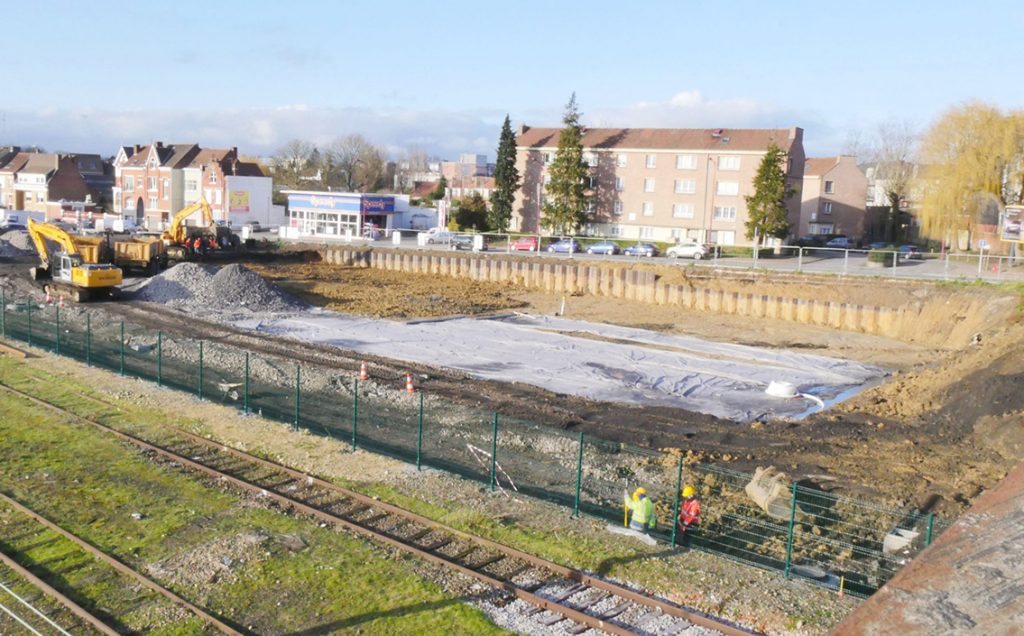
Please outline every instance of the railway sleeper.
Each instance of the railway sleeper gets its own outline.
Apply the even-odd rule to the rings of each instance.
[[[582,584],[574,584],[557,597],[550,601],[556,604],[560,604],[572,596],[586,589],[586,586]],[[546,609],[539,607],[535,607],[525,613],[526,616],[532,616],[547,611]],[[538,589],[546,584],[545,583],[539,583],[535,589]]]

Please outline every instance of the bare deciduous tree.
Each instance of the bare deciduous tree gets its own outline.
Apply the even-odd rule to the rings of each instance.
[[[385,174],[385,165],[383,153],[360,134],[353,134],[333,140],[324,151],[324,178],[328,186],[351,192],[355,191],[368,192],[376,191],[383,185],[382,181]]]

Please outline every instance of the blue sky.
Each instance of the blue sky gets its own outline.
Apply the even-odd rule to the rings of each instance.
[[[739,128],[803,126],[809,154],[839,152],[853,130],[868,138],[880,121],[906,120],[923,129],[945,109],[974,98],[1008,109],[1024,106],[1024,48],[1024,2],[745,2],[514,2],[510,3],[343,1],[82,2],[35,0],[3,3],[6,62],[0,69],[0,142],[112,154],[117,144],[192,141],[211,147],[237,145],[244,153],[267,154],[295,136],[321,143],[348,133],[361,133],[396,156],[413,147],[450,158],[461,152],[494,152],[501,120],[507,112],[516,124],[557,126],[563,105],[575,90],[587,125]]]

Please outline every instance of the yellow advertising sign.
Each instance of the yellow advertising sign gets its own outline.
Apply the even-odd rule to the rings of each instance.
[[[245,213],[250,212],[249,199],[249,191],[231,191],[229,194],[229,212],[234,213]]]

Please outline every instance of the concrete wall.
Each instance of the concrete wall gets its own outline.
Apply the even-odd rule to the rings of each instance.
[[[512,284],[527,289],[566,294],[580,293],[724,314],[769,318],[879,335],[898,336],[915,310],[909,306],[896,308],[791,298],[773,295],[733,292],[661,282],[654,272],[577,262],[529,260],[439,252],[424,252],[340,247],[324,249],[323,259],[330,264],[371,267],[389,270]]]

